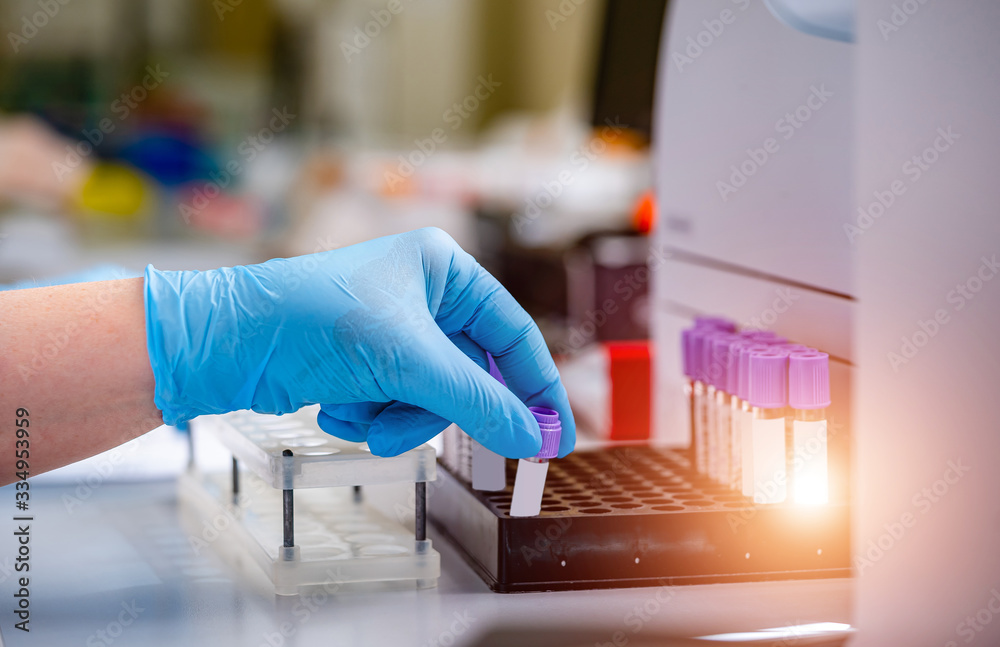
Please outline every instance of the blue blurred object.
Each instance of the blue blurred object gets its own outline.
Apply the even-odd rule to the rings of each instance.
[[[318,422],[325,431],[351,441],[367,441],[374,454],[394,456],[426,442],[453,421],[494,452],[511,457],[535,456],[541,444],[539,428],[527,406],[556,408],[565,426],[559,455],[567,455],[575,445],[575,424],[559,374],[536,325],[505,289],[446,234],[438,229],[423,229],[317,254],[202,272],[161,272],[150,266],[146,270],[147,345],[156,382],[155,401],[167,424],[176,424],[200,415],[247,409],[265,413],[289,413],[309,404],[322,404]],[[488,374],[486,351],[492,354],[508,385],[506,389]]]
[[[118,157],[146,173],[167,187],[175,187],[194,181],[207,179],[214,173],[219,172],[219,167],[209,154],[192,138],[173,133],[147,132],[136,136],[134,140],[119,151]]]

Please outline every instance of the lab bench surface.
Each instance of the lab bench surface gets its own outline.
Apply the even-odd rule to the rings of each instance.
[[[0,621],[5,645],[144,645],[283,646],[342,645],[413,646],[511,644],[527,647],[543,635],[549,645],[668,645],[667,636],[696,636],[816,623],[850,623],[851,581],[839,579],[513,594],[493,594],[446,541],[432,532],[430,536],[441,555],[442,572],[437,589],[317,593],[300,597],[275,597],[250,567],[242,575],[220,560],[209,546],[193,540],[182,520],[174,482],[107,484],[83,488],[46,486],[31,489],[29,633],[15,629],[14,606],[22,572],[14,571],[18,528],[11,513],[0,559]],[[8,485],[0,496],[14,510],[13,487]],[[576,637],[564,643],[553,639],[553,633]]]

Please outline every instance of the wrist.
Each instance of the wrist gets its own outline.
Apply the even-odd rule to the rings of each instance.
[[[222,413],[253,407],[256,388],[273,346],[273,333],[268,319],[273,310],[255,308],[261,303],[271,303],[263,295],[253,294],[255,289],[264,290],[247,267],[222,268],[208,271],[160,271],[150,266],[146,267],[144,298],[148,355],[155,379],[154,402],[163,414],[164,423],[177,424],[201,415]]]

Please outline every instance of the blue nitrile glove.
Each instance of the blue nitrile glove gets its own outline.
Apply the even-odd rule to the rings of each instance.
[[[161,272],[150,266],[146,269],[146,313],[148,350],[156,382],[155,403],[169,425],[198,416],[245,409],[269,413],[289,413],[309,404],[323,404],[317,420],[325,431],[350,441],[367,441],[374,454],[390,457],[417,446],[455,422],[488,448],[507,457],[532,457],[540,448],[539,428],[526,405],[548,406],[558,410],[564,427],[559,456],[567,455],[575,445],[575,425],[566,394],[538,328],[504,288],[446,234],[438,229],[423,229],[326,252],[204,272]],[[486,350],[493,355],[508,384],[506,389],[487,373]]]

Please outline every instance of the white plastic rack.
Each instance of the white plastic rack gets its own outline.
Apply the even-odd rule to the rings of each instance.
[[[183,504],[211,526],[227,526],[227,542],[215,542],[221,552],[241,552],[249,557],[268,575],[278,595],[293,595],[308,587],[380,582],[412,583],[419,588],[435,587],[440,573],[440,557],[426,537],[426,482],[436,479],[436,452],[426,444],[394,458],[374,457],[364,443],[350,443],[324,433],[315,422],[316,407],[309,407],[291,415],[279,416],[242,412],[196,419],[192,433],[211,433],[233,454],[232,474],[206,474],[197,469],[196,460],[180,482],[180,498]],[[363,486],[401,482],[414,482],[414,531],[409,531],[400,520],[389,519],[364,501]]]

